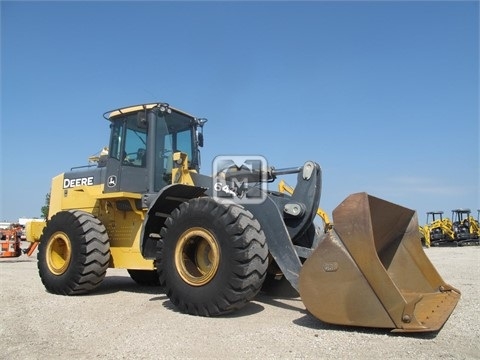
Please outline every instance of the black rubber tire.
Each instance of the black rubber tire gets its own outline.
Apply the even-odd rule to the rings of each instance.
[[[109,240],[105,226],[96,218],[92,215],[83,211],[72,210],[58,212],[48,222],[41,237],[38,249],[38,269],[41,280],[48,292],[63,295],[76,295],[88,293],[98,287],[104,278],[109,264],[110,256]]]
[[[144,286],[159,286],[160,284],[158,274],[156,270],[139,270],[129,269],[127,270],[132,280],[133,280],[138,284]]]
[[[161,284],[165,285],[166,292],[172,303],[182,312],[194,315],[213,316],[225,314],[243,307],[259,292],[265,279],[268,262],[268,250],[264,233],[259,223],[250,212],[233,203],[226,204],[218,203],[211,198],[203,197],[193,199],[180,205],[166,221],[161,233],[161,239],[157,244],[157,268]],[[192,254],[196,254],[195,261],[189,262]],[[203,266],[204,273],[194,273]]]

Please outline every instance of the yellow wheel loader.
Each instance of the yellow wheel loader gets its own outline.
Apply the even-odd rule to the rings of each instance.
[[[298,292],[307,310],[321,321],[335,324],[382,328],[403,332],[439,331],[460,299],[460,292],[444,282],[423,251],[419,238],[417,217],[414,211],[363,193],[352,194],[333,211],[333,226],[329,223],[326,231],[318,231],[314,219],[319,209],[321,186],[321,168],[316,162],[310,161],[293,168],[277,169],[254,157],[232,156],[232,162],[224,157],[217,162],[212,176],[199,174],[200,148],[203,144],[203,127],[206,121],[162,103],[152,103],[118,109],[104,113],[111,129],[109,146],[95,160],[93,166],[74,168],[52,179],[48,219],[42,228],[38,225],[26,228],[30,239],[38,242],[38,266],[40,278],[48,291],[55,294],[71,295],[88,293],[100,285],[109,267],[127,269],[132,279],[140,283],[162,285],[171,301],[183,313],[206,316],[221,315],[243,307],[261,290],[263,282],[272,269],[278,269]],[[297,182],[290,192],[269,190],[267,184],[286,174],[297,174]]]

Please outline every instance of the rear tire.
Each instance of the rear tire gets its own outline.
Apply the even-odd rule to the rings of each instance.
[[[166,292],[171,301],[180,311],[194,315],[213,316],[227,313],[242,307],[258,293],[264,281],[268,264],[268,250],[264,234],[259,223],[250,212],[233,203],[226,204],[218,203],[211,198],[204,197],[193,199],[180,205],[166,221],[161,233],[162,238],[157,245],[157,267],[161,284],[165,284]]]
[[[59,212],[51,218],[43,232],[38,249],[38,269],[41,280],[48,292],[63,295],[75,295],[87,293],[98,287],[104,278],[109,264],[110,254],[109,241],[106,229],[100,221],[91,214],[81,211],[72,210]]]

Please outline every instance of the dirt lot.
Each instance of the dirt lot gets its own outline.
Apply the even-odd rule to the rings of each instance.
[[[160,288],[141,287],[135,284],[124,270],[110,269],[98,292],[85,296],[69,297],[52,295],[46,292],[38,276],[35,253],[31,258],[24,256],[14,259],[0,259],[2,311],[0,317],[0,336],[3,346],[0,359],[149,359],[153,358],[186,359],[366,359],[480,359],[480,313],[479,309],[480,289],[480,246],[458,248],[434,248],[424,249],[446,282],[462,291],[462,298],[448,321],[439,333],[405,335],[393,334],[383,330],[334,326],[323,323],[308,315],[300,299],[287,290],[279,291],[277,296],[260,295],[244,309],[232,315],[218,318],[205,318],[186,315],[177,312]]]

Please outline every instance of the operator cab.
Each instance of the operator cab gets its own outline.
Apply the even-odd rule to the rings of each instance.
[[[104,192],[129,192],[147,194],[157,193],[161,189],[171,183],[173,163],[172,156],[174,152],[182,152],[188,154],[188,169],[199,171],[200,162],[199,147],[203,146],[203,126],[206,121],[205,119],[199,119],[163,103],[154,103],[123,108],[105,113],[104,117],[111,122],[111,132],[108,155],[102,165],[108,169],[105,178]]]
[[[469,220],[471,211],[468,209],[453,209],[452,212],[453,230],[455,234],[456,239],[461,241],[464,240],[468,240],[470,237],[470,222]]]

